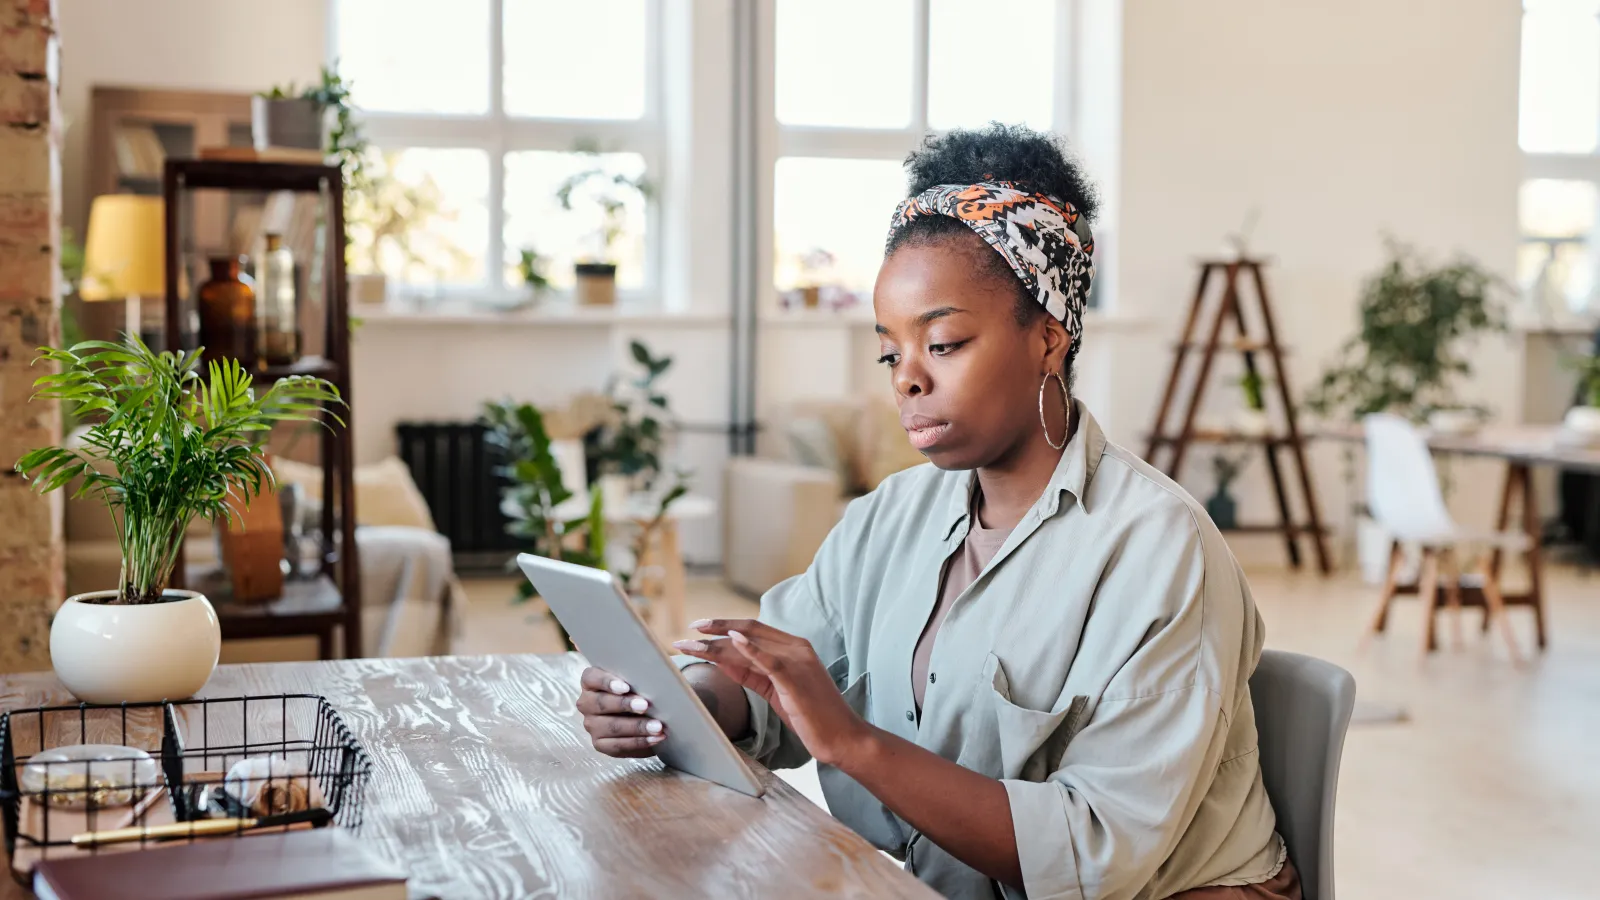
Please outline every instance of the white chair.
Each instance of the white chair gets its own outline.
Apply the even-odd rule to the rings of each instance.
[[[1400,587],[1398,581],[1403,565],[1402,542],[1417,544],[1422,553],[1417,589],[1424,603],[1424,654],[1436,648],[1435,623],[1442,568],[1445,599],[1452,612],[1454,641],[1458,647],[1462,642],[1460,611],[1461,571],[1456,551],[1465,547],[1496,547],[1514,553],[1525,549],[1528,536],[1515,532],[1478,531],[1460,527],[1450,515],[1443,498],[1432,457],[1423,436],[1406,420],[1393,414],[1373,414],[1363,420],[1368,457],[1367,504],[1374,518],[1391,537],[1390,567],[1368,637],[1383,632],[1391,604]],[[1515,663],[1521,659],[1507,617],[1498,578],[1485,555],[1476,567],[1488,619],[1496,621]]]

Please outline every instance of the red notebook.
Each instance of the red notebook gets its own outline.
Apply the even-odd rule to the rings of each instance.
[[[205,840],[142,851],[73,856],[42,861],[34,870],[33,889],[40,900],[300,900],[407,900],[406,874],[367,851],[344,829],[332,827]]]

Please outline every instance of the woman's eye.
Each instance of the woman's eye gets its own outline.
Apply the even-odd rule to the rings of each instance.
[[[936,356],[946,356],[958,349],[967,342],[960,340],[959,342],[943,343],[933,344],[929,345],[929,352]]]
[[[885,352],[877,360],[878,363],[893,367],[898,363],[900,356],[898,353],[890,352]]]

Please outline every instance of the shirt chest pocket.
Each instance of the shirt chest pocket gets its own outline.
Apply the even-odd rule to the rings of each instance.
[[[990,652],[979,687],[978,701],[991,706],[995,733],[991,752],[997,778],[1041,782],[1058,768],[1070,740],[1082,726],[1090,697],[1081,695],[1060,698],[1052,711],[1040,711],[1013,703],[1009,680],[999,657]]]

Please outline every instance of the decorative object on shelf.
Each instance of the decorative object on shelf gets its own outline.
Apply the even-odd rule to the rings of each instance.
[[[265,236],[265,250],[258,265],[255,310],[257,328],[256,352],[260,362],[268,366],[283,366],[292,364],[300,358],[300,339],[294,255],[283,243],[281,235],[269,232]]]
[[[359,127],[354,123],[349,87],[335,70],[323,66],[318,83],[299,89],[292,83],[276,87],[252,97],[252,137],[254,146],[258,151],[274,147],[325,150],[331,155],[341,152],[352,137],[359,140]],[[331,131],[325,127],[329,110],[334,112],[335,125]]]
[[[1229,488],[1247,462],[1247,457],[1242,454],[1232,455],[1220,452],[1212,457],[1213,470],[1215,478],[1215,488],[1212,496],[1205,501],[1205,507],[1214,524],[1221,530],[1230,530],[1237,527],[1237,509],[1235,500],[1229,493]]]
[[[1249,257],[1201,261],[1197,285],[1183,332],[1175,346],[1173,365],[1146,444],[1144,459],[1177,480],[1189,445],[1196,442],[1251,443],[1261,446],[1277,502],[1278,522],[1271,525],[1234,525],[1240,530],[1281,534],[1291,566],[1297,569],[1301,566],[1300,538],[1309,537],[1320,573],[1327,575],[1332,569],[1292,397],[1263,274],[1264,262]],[[1215,357],[1225,351],[1240,353],[1245,371],[1246,404],[1265,411],[1264,385],[1276,384],[1279,401],[1275,406],[1278,422],[1268,417],[1268,427],[1259,435],[1201,430],[1195,425]],[[1298,522],[1292,518],[1289,489],[1280,465],[1279,450],[1286,448],[1295,471],[1306,521]],[[1192,352],[1199,356],[1198,371],[1193,379],[1184,379],[1185,365]],[[1184,408],[1174,431],[1168,430],[1169,412],[1180,402]],[[1251,336],[1250,319],[1258,320],[1264,337],[1258,339]],[[1208,299],[1212,283],[1220,283],[1220,298],[1213,304]],[[1223,341],[1223,324],[1232,321],[1235,338]],[[1270,379],[1260,370],[1258,354],[1271,364]],[[1247,316],[1245,305],[1254,298],[1255,314]],[[1165,448],[1171,452],[1163,465],[1157,453]]]
[[[227,498],[228,516],[214,522],[221,551],[220,555],[231,584],[233,600],[243,603],[259,603],[274,600],[282,595],[285,575],[282,564],[284,558],[285,530],[281,505],[274,491],[272,481],[268,480],[258,489],[238,488]]]
[[[801,283],[799,289],[801,304],[805,309],[815,309],[820,307],[822,290],[825,282],[835,266],[836,260],[833,254],[823,248],[815,248],[800,257]]]
[[[200,327],[200,341],[205,348],[204,363],[209,363],[227,358],[239,359],[247,370],[256,366],[255,289],[241,277],[241,259],[236,256],[218,256],[209,258],[210,278],[198,290]]]
[[[598,211],[599,223],[588,237],[589,251],[575,263],[576,295],[580,306],[607,306],[615,304],[615,244],[625,228],[628,199],[649,200],[655,190],[647,178],[608,172],[598,162],[598,147],[584,142],[575,151],[596,159],[596,163],[564,179],[554,195],[563,210],[572,211],[576,205],[592,205]]]
[[[189,696],[202,686],[215,665],[221,642],[217,617],[204,595],[168,589],[186,529],[195,517],[227,518],[229,493],[258,490],[272,478],[261,453],[272,423],[307,419],[312,404],[339,402],[337,389],[321,378],[297,377],[282,379],[257,396],[249,373],[233,358],[213,363],[205,380],[197,372],[202,351],[156,354],[134,335],[121,343],[85,342],[68,349],[43,348],[40,359],[60,369],[35,381],[36,398],[77,401],[84,415],[97,419],[82,437],[83,452],[54,445],[29,452],[15,466],[42,493],[78,483],[77,491],[103,500],[115,521],[122,555],[122,582],[116,589],[71,597],[56,615],[51,634],[52,663],[63,683],[79,698],[91,702],[147,701]],[[97,461],[111,463],[111,474],[91,464]]]
[[[86,302],[122,301],[126,304],[124,331],[152,341],[160,332],[160,304],[143,304],[142,298],[161,297],[165,291],[163,264],[164,254],[163,203],[160,197],[125,194],[106,194],[93,198],[86,241],[83,253],[79,297]]]
[[[1271,421],[1266,411],[1264,396],[1264,380],[1257,370],[1249,370],[1239,380],[1246,406],[1235,414],[1235,432],[1247,437],[1260,438],[1271,434]]]

